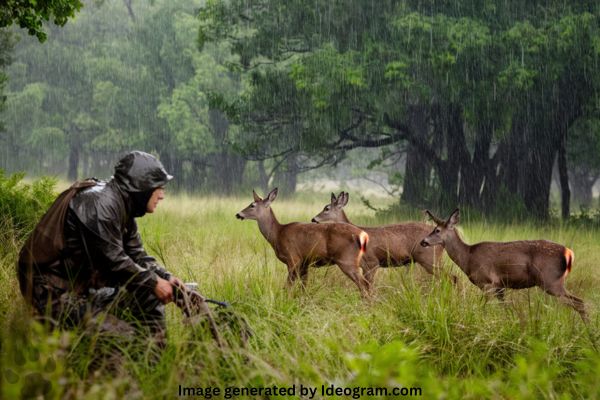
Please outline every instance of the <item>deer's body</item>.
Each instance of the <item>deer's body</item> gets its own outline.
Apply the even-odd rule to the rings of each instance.
[[[431,232],[432,226],[424,223],[412,222],[375,227],[365,227],[352,224],[342,208],[348,203],[348,194],[343,192],[336,198],[332,192],[331,203],[325,206],[322,212],[313,218],[312,222],[344,222],[363,230],[369,235],[369,245],[364,257],[365,265],[365,277],[372,283],[377,267],[399,267],[414,262],[419,263],[429,274],[436,274],[443,254],[444,246],[421,247],[420,242]]]
[[[332,224],[331,226],[294,222],[280,225],[271,209],[270,218],[258,220],[259,229],[265,238],[271,245],[278,259],[287,264],[290,263],[294,264],[302,263],[317,266],[322,266],[335,263],[346,256],[348,247],[356,251],[351,251],[353,258],[357,257],[360,250],[360,236],[362,231],[345,224]]]
[[[277,194],[276,189],[263,200],[255,194],[255,201],[248,207],[236,215],[241,219],[248,218],[257,220],[260,231],[273,248],[278,259],[285,263],[288,268],[288,285],[292,284],[299,277],[306,283],[309,266],[317,267],[326,265],[335,264],[357,285],[362,295],[366,296],[370,288],[369,283],[362,274],[361,262],[366,249],[369,238],[367,233],[356,227],[346,224],[321,225],[295,222],[286,224],[279,224],[269,204],[274,200]]]
[[[566,256],[571,250],[560,244],[544,240],[517,241],[511,242],[483,242],[472,245],[465,244],[456,233],[456,239],[451,242],[446,242],[446,250],[449,256],[467,276],[471,282],[482,289],[491,288],[507,288],[518,289],[539,286],[543,288],[551,286],[555,282],[559,281],[568,273],[567,268]]]
[[[439,260],[443,251],[443,247],[439,246],[430,248],[423,248],[419,245],[421,240],[431,231],[431,226],[423,223],[415,222],[410,222],[406,223],[390,225],[378,227],[366,227],[354,225],[363,230],[369,234],[370,242],[367,251],[367,255],[377,260],[380,267],[389,267],[402,266],[414,261],[422,265],[428,272],[433,273],[433,267]]]
[[[551,295],[555,296],[564,301],[578,311],[584,319],[586,318],[584,304],[582,300],[568,293],[564,286],[564,281],[571,269],[574,255],[572,250],[560,244],[545,240],[530,240],[506,242],[482,242],[471,245],[464,243],[454,227],[458,223],[459,215],[457,209],[446,222],[441,220],[429,213],[438,226],[423,240],[422,245],[426,246],[443,243],[449,256],[460,269],[466,274],[470,281],[484,291],[494,293],[498,298],[503,299],[505,289],[520,289],[538,286]]]

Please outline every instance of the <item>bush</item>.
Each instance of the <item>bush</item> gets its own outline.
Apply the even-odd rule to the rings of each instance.
[[[32,229],[52,203],[56,197],[54,190],[56,183],[55,178],[43,177],[30,184],[23,183],[24,173],[16,173],[9,176],[5,176],[4,171],[0,169],[0,234],[3,238],[12,237],[16,239],[20,239],[27,235]]]
[[[583,228],[596,228],[600,227],[600,209],[591,209],[584,207],[580,207],[580,212],[571,214],[568,222],[572,225]]]

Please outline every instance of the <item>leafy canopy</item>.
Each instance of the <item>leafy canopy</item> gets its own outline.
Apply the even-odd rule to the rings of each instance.
[[[56,25],[61,26],[65,25],[68,19],[74,17],[75,12],[79,11],[83,4],[80,0],[4,0],[0,12],[0,28],[4,28],[16,23],[22,28],[27,29],[30,35],[36,36],[40,42],[44,42],[47,36],[42,25],[44,21],[48,21],[52,20]]]

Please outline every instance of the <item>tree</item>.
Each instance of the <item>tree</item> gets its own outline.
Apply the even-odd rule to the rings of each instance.
[[[43,20],[47,21],[52,18],[55,24],[62,26],[83,6],[80,0],[43,0],[39,1],[31,0],[26,1],[12,0],[6,0],[0,8],[0,93],[3,93],[6,84],[7,78],[5,71],[12,60],[11,55],[14,44],[13,35],[8,32],[6,28],[16,22],[22,28],[26,28],[30,35],[35,35],[41,43],[46,40],[46,34],[43,29],[42,24]],[[3,160],[8,160],[10,157],[10,150],[12,143],[5,143],[5,156]],[[4,109],[6,97],[3,94],[0,98],[0,112]],[[7,168],[7,161],[3,161],[1,168]],[[5,128],[0,124],[0,132]],[[4,139],[0,136],[0,140]]]
[[[156,153],[170,172],[177,177],[175,184],[190,190],[204,189],[231,192],[242,179],[245,162],[233,149],[231,144],[238,132],[237,127],[224,118],[224,114],[212,107],[212,98],[217,93],[235,97],[241,86],[238,78],[223,67],[230,53],[213,45],[202,54],[196,46],[197,22],[194,8],[184,0],[134,4],[115,0],[95,3],[84,9],[77,20],[62,29],[50,28],[47,43],[40,47],[34,39],[24,38],[17,47],[16,61],[10,68],[11,80],[8,95],[9,109],[6,116],[10,126],[0,137],[7,144],[6,165],[10,169],[26,169],[33,173],[66,171],[70,181],[82,176],[107,176],[120,154],[134,148]]]
[[[592,202],[593,196],[592,189],[594,185],[600,178],[600,120],[593,115],[588,118],[579,119],[570,131],[567,147],[567,152],[569,163],[569,173],[570,181],[573,185],[574,200],[583,208],[588,208],[592,206]]]
[[[12,61],[12,54],[14,43],[14,39],[12,35],[4,29],[0,29],[0,113],[4,110],[6,98],[4,92],[7,81],[6,69]],[[0,133],[4,130],[3,122],[0,120]],[[0,163],[0,169],[6,166]],[[4,151],[8,151],[6,147]],[[2,139],[0,136],[0,142]],[[4,157],[2,157],[3,161]]]
[[[4,28],[16,23],[22,28],[27,29],[29,34],[37,37],[40,42],[44,42],[47,37],[42,25],[43,21],[48,21],[52,20],[57,26],[64,26],[69,18],[74,18],[75,12],[79,11],[83,4],[80,0],[5,0],[0,10],[0,28]]]
[[[341,155],[350,148],[391,146],[407,152],[407,165],[417,173],[406,173],[403,199],[417,205],[435,205],[446,208],[461,204],[489,212],[507,212],[506,204],[515,212],[540,218],[548,217],[550,182],[552,167],[570,128],[594,100],[598,87],[598,10],[593,2],[513,2],[507,7],[469,1],[432,3],[391,1],[379,2],[376,12],[371,2],[356,0],[351,2],[251,1],[209,1],[201,14],[201,39],[206,40],[227,40],[239,58],[239,68],[255,75],[259,69],[264,78],[251,80],[253,91],[259,92],[289,78],[298,94],[295,121],[301,121],[296,142],[306,144],[309,155],[326,152]],[[275,105],[262,121],[275,121],[288,110],[287,90],[269,101]],[[260,102],[247,101],[239,120],[245,127],[253,124],[252,111],[264,107]],[[275,134],[288,139],[287,126],[276,127]],[[563,204],[568,205],[568,191],[564,189]],[[431,192],[439,194],[433,199],[422,198]],[[289,145],[278,152],[293,151],[295,147]]]

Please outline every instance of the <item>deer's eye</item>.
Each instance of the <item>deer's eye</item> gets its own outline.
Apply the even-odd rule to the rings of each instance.
[[[442,231],[438,228],[436,228],[435,231],[435,233],[439,233]]]
[[[330,210],[330,206],[329,205],[324,208],[325,211],[329,211]]]
[[[253,208],[254,208],[256,204],[255,203],[251,203],[250,207]]]

